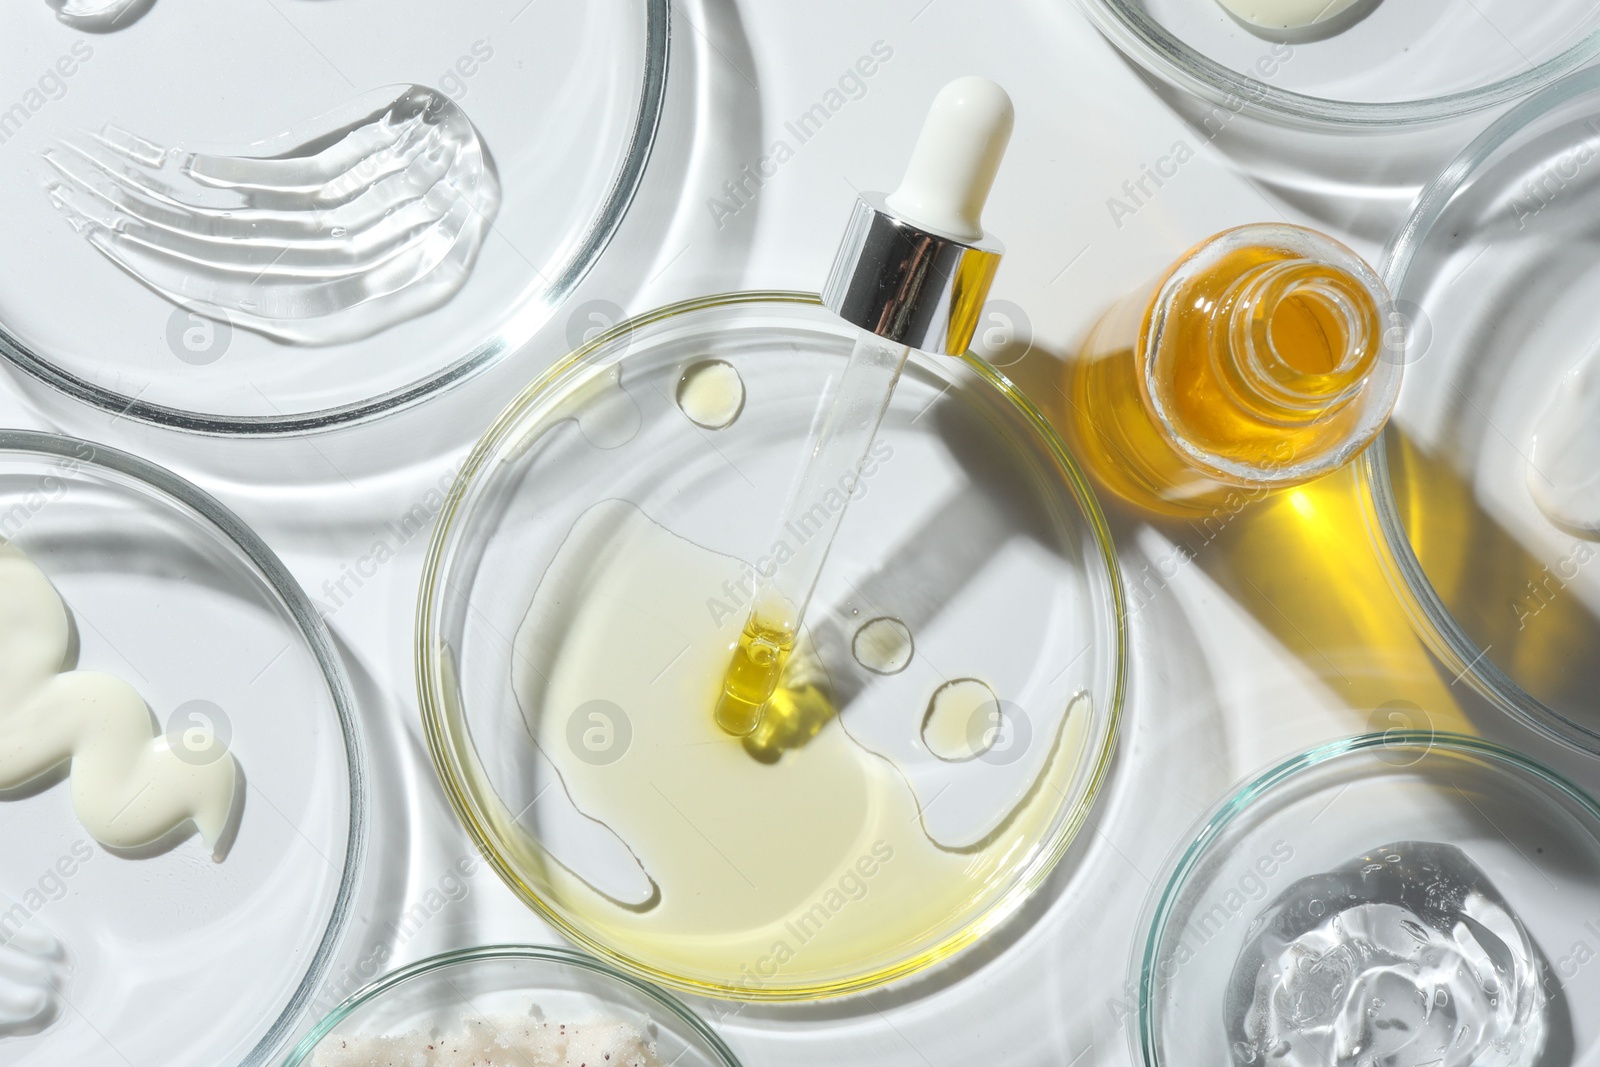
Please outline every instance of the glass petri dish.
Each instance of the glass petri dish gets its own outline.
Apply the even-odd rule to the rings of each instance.
[[[1225,125],[1232,114],[1245,110],[1298,124],[1383,128],[1441,121],[1518,99],[1587,64],[1600,52],[1600,13],[1586,0],[1558,0],[1532,12],[1518,0],[1480,0],[1466,5],[1446,0],[1360,0],[1343,16],[1328,21],[1331,32],[1263,35],[1229,13],[1217,0],[1079,0],[1089,17],[1124,54],[1164,81],[1219,106],[1215,122]]]
[[[578,945],[669,988],[739,999],[807,999],[874,986],[938,962],[998,925],[1044,879],[1081,826],[1107,772],[1121,709],[1125,646],[1120,582],[1099,507],[1060,441],[1012,385],[982,361],[912,355],[819,583],[791,691],[767,744],[748,747],[715,728],[711,713],[743,615],[751,565],[777,552],[772,535],[817,413],[849,355],[855,334],[807,294],[750,292],[674,305],[622,325],[572,354],[509,406],[472,453],[441,513],[424,575],[418,620],[419,694],[432,756],[458,814],[510,887]]]
[[[104,446],[56,436],[0,431],[0,534],[42,570],[70,612],[76,669],[107,671],[132,684],[152,711],[154,744],[183,752],[189,729],[209,730],[235,757],[244,778],[230,845],[219,862],[197,836],[171,838],[133,853],[98,845],[74,813],[73,785],[59,772],[0,794],[0,839],[6,842],[0,921],[0,1058],[13,1067],[102,1061],[165,1067],[268,1064],[283,1052],[340,946],[360,866],[366,819],[362,750],[342,666],[311,604],[270,550],[218,502],[162,469]],[[194,755],[201,764],[224,755],[208,745]],[[38,1008],[20,1019],[12,1011],[20,1001]]]
[[[369,420],[418,402],[492,364],[533,336],[591,268],[622,220],[644,172],[664,100],[668,46],[668,0],[599,5],[496,2],[451,12],[419,0],[345,2],[227,10],[173,3],[140,4],[115,31],[89,34],[57,19],[49,4],[14,14],[0,43],[0,65],[31,74],[27,93],[0,128],[0,211],[7,220],[9,257],[0,276],[0,353],[16,368],[88,404],[157,425],[212,434],[260,435],[305,432]]]
[[[1600,296],[1600,163],[1600,72],[1586,70],[1511,111],[1464,151],[1424,193],[1390,250],[1383,270],[1407,329],[1408,372],[1390,429],[1362,461],[1386,563],[1416,626],[1447,666],[1515,718],[1569,744],[1600,755],[1600,687],[1592,652],[1600,635],[1600,544],[1570,524],[1567,508],[1600,498],[1582,486],[1581,439],[1558,434],[1556,397],[1579,393],[1576,374],[1595,349],[1595,305]],[[1575,455],[1580,469],[1576,484],[1568,474]],[[1558,485],[1577,496],[1563,504]]]
[[[739,1061],[718,1036],[684,1004],[663,991],[582,954],[554,947],[488,946],[444,954],[415,963],[383,977],[345,1001],[303,1039],[283,1067],[315,1067],[331,1058],[336,1045],[372,1038],[395,1038],[419,1031],[458,1032],[468,1023],[518,1023],[533,1018],[555,1025],[600,1020],[629,1025],[653,1042],[659,1062],[687,1067],[739,1067]]]
[[[1266,771],[1202,818],[1154,884],[1131,962],[1138,991],[1139,1026],[1129,1028],[1135,1061],[1151,1066],[1253,1062],[1230,1042],[1228,990],[1243,952],[1255,956],[1257,934],[1278,929],[1274,916],[1254,921],[1284,900],[1297,900],[1301,917],[1324,915],[1342,891],[1301,881],[1350,866],[1357,858],[1421,857],[1418,842],[1453,845],[1478,872],[1471,889],[1496,895],[1521,923],[1531,943],[1520,970],[1511,964],[1515,939],[1503,922],[1485,936],[1472,920],[1488,921],[1489,910],[1472,910],[1452,926],[1464,950],[1476,941],[1505,949],[1502,971],[1479,970],[1500,988],[1459,991],[1523,1002],[1533,984],[1543,991],[1542,1006],[1521,1020],[1525,1032],[1544,1022],[1543,1063],[1582,1062],[1600,1046],[1600,1019],[1582,1008],[1600,994],[1600,971],[1576,962],[1593,955],[1592,917],[1600,903],[1600,807],[1575,785],[1519,754],[1471,737],[1427,732],[1394,731],[1345,739],[1315,748]],[[1406,1043],[1440,1035],[1409,1009],[1416,992],[1404,960],[1392,966],[1387,987],[1370,986],[1373,1025],[1362,1031],[1350,1018],[1348,1035],[1366,1035],[1382,1053],[1407,1054]],[[1311,974],[1321,966],[1330,977],[1295,1003],[1304,1028],[1331,1025],[1353,960],[1373,958],[1328,940],[1303,955],[1302,967]],[[1463,880],[1435,874],[1430,887],[1435,903],[1461,899]],[[1431,1020],[1437,1025],[1463,997],[1447,993]],[[1393,945],[1374,924],[1368,944]],[[1503,1048],[1504,1062],[1530,1062]],[[1462,1036],[1470,1030],[1461,1004]],[[1392,904],[1394,892],[1374,895]]]

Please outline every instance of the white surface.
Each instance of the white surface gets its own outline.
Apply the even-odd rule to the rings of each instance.
[[[1296,169],[1296,147],[1274,157],[1270,183],[1253,181],[1232,141],[1243,118],[1212,127],[1187,124],[1097,36],[1068,0],[763,3],[707,0],[706,7],[675,6],[675,46],[704,58],[695,89],[699,104],[741,128],[700,134],[685,190],[642,294],[598,293],[639,311],[673,299],[744,287],[820,287],[857,188],[884,190],[897,179],[933,94],[952,77],[978,73],[1004,84],[1016,103],[1016,131],[984,220],[1009,249],[992,296],[1032,324],[1036,361],[1072,350],[1100,312],[1199,240],[1230,225],[1276,219],[1325,225],[1371,258],[1402,217],[1414,184],[1375,162],[1367,187],[1347,145],[1325,150],[1342,161],[1336,183]],[[1294,655],[1271,615],[1234,602],[1205,566],[1170,566],[1174,545],[1162,532],[1130,525],[1119,547],[1130,574],[1168,573],[1133,619],[1132,681],[1118,766],[1082,838],[1036,902],[998,935],[931,979],[838,1003],[774,1008],[701,1005],[747,1064],[1127,1064],[1131,995],[1124,987],[1139,909],[1163,861],[1193,820],[1240,777],[1295,749],[1365,728],[1368,711],[1348,708],[1322,659]],[[416,507],[433,514],[460,454],[391,475],[355,477],[326,522],[295,490],[217,488],[253,524],[325,607],[362,699],[378,778],[372,875],[400,884],[421,926],[392,942],[391,967],[449,948],[491,942],[554,940],[481,863],[463,880],[454,865],[472,851],[433,778],[416,713],[410,650],[416,589],[426,539],[396,524]],[[750,199],[732,205],[723,185],[773,155],[780,140],[788,148]],[[829,99],[840,104],[802,143],[786,124]],[[6,381],[0,424],[41,426]],[[846,78],[879,41],[891,52],[870,77]],[[0,100],[23,91],[18,72],[0,75]],[[1501,734],[1548,760],[1547,747],[1505,729]],[[1177,171],[1158,185],[1143,177],[1156,164]],[[1446,143],[1435,168],[1471,133]]]

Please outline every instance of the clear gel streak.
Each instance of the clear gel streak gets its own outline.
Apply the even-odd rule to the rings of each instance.
[[[54,1021],[61,1007],[61,991],[67,979],[69,967],[65,947],[22,903],[14,902],[0,892],[0,1038],[41,1032]],[[74,852],[89,849],[84,841],[74,846]]]
[[[47,193],[68,222],[102,254],[137,280],[173,303],[292,344],[327,345],[361,339],[445,304],[466,282],[499,205],[500,190],[492,162],[473,125],[457,105],[435,90],[413,85],[370,92],[311,124],[317,132],[293,144],[288,134],[258,147],[262,155],[212,155],[168,149],[108,125],[99,135],[68,140],[43,153],[53,175]]]

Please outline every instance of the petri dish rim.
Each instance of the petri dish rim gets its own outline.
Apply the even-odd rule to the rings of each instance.
[[[279,1016],[237,1067],[266,1067],[299,1022],[338,951],[351,916],[365,852],[367,828],[367,787],[362,736],[355,714],[352,692],[331,637],[305,593],[276,555],[238,516],[209,494],[162,467],[115,448],[73,437],[22,430],[0,430],[0,454],[16,453],[76,460],[138,483],[168,501],[175,509],[191,511],[219,530],[231,545],[255,568],[290,613],[319,666],[335,708],[344,745],[350,789],[350,811],[346,852],[330,917],[305,974]]]
[[[1600,53],[1600,30],[1570,47],[1566,51],[1529,70],[1474,89],[1428,98],[1389,102],[1344,101],[1284,90],[1232,70],[1195,51],[1126,0],[1077,0],[1083,12],[1118,49],[1150,73],[1213,104],[1242,109],[1294,125],[1356,129],[1400,128],[1441,122],[1520,99],[1581,68]]]
[[[461,507],[480,474],[528,408],[537,402],[545,388],[599,349],[646,326],[701,311],[738,306],[822,307],[819,295],[795,291],[759,290],[723,294],[666,305],[616,325],[570,353],[523,390],[504,410],[471,450],[439,511],[424,563],[416,617],[416,676],[420,712],[430,755],[450,804],[482,854],[511,891],[568,940],[605,961],[677,992],[714,998],[774,1001],[818,1000],[877,987],[922,971],[952,956],[1005,923],[1043,883],[1077,837],[1109,777],[1120,731],[1128,674],[1128,624],[1123,583],[1110,530],[1088,480],[1048,420],[1003,373],[970,352],[959,357],[965,366],[1009,401],[1046,444],[1092,532],[1107,579],[1114,624],[1114,681],[1107,702],[1107,730],[1082,798],[1007,892],[959,931],[889,967],[849,978],[811,986],[767,990],[723,985],[680,976],[638,960],[587,933],[529,888],[501,851],[463,770],[456,750],[472,748],[467,729],[445,694],[446,658],[438,652],[440,606]]]
[[[1138,924],[1130,962],[1130,977],[1137,986],[1138,1025],[1128,1030],[1133,1061],[1152,1067],[1163,1064],[1154,1036],[1154,1001],[1150,990],[1156,959],[1171,909],[1193,870],[1228,826],[1265,794],[1309,770],[1341,758],[1378,749],[1392,750],[1416,747],[1429,751],[1437,749],[1494,764],[1498,769],[1529,778],[1574,802],[1600,828],[1600,804],[1566,777],[1513,750],[1472,736],[1421,730],[1396,730],[1352,736],[1324,743],[1289,758],[1254,777],[1204,814],[1188,831],[1189,843],[1175,849],[1164,867],[1160,893],[1149,895]]]
[[[642,0],[646,15],[644,68],[633,130],[603,206],[543,296],[515,311],[501,331],[433,373],[374,397],[323,409],[283,415],[241,416],[217,415],[148,402],[98,385],[36,354],[0,325],[0,358],[28,376],[86,405],[157,427],[195,435],[234,438],[264,438],[314,434],[367,423],[415,406],[487,369],[528,341],[589,273],[617,231],[638,192],[659,131],[669,72],[671,25],[670,0]]]
[[[1391,426],[1359,459],[1359,473],[1366,490],[1367,522],[1392,587],[1425,644],[1456,677],[1465,677],[1480,695],[1519,722],[1569,747],[1600,757],[1600,732],[1577,722],[1534,697],[1497,666],[1456,621],[1428,577],[1407,534],[1389,468],[1385,443],[1395,431]],[[1380,273],[1392,294],[1401,292],[1417,253],[1455,197],[1495,153],[1538,120],[1585,95],[1600,91],[1600,68],[1583,71],[1553,85],[1500,118],[1462,151],[1420,194],[1414,210],[1388,247]]]
[[[444,953],[413,963],[382,976],[352,995],[335,1008],[306,1035],[284,1061],[283,1067],[301,1067],[320,1042],[348,1017],[400,986],[437,971],[484,962],[516,960],[576,967],[628,987],[663,1007],[700,1037],[727,1067],[741,1067],[739,1060],[717,1033],[686,1005],[661,988],[585,954],[561,947],[500,944],[474,947]]]

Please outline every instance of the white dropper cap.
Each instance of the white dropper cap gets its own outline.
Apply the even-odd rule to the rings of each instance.
[[[965,241],[982,240],[982,211],[1012,132],[1015,112],[1009,95],[997,84],[980,76],[967,76],[948,83],[933,101],[901,184],[885,201],[889,209],[908,223]]]

